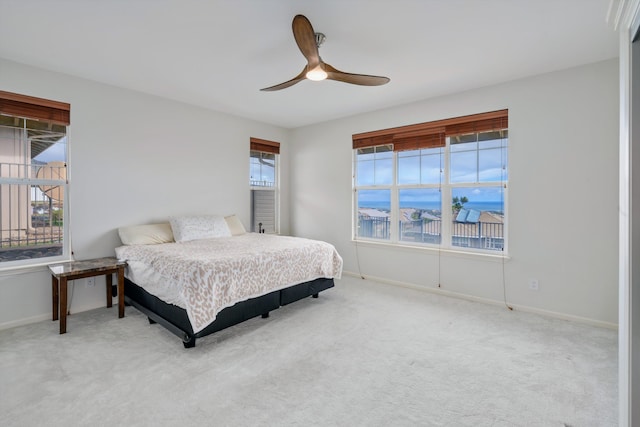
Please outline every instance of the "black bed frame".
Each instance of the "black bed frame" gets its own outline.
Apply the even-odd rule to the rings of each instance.
[[[125,303],[136,308],[148,317],[150,323],[158,323],[182,339],[185,349],[194,347],[197,339],[260,315],[264,318],[269,317],[269,312],[282,306],[310,296],[317,299],[319,292],[335,286],[333,279],[321,278],[296,285],[237,303],[222,310],[213,322],[200,332],[194,333],[187,315],[186,310],[163,301],[129,280],[125,278]]]

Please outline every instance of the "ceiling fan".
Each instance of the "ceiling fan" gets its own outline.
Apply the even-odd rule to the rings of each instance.
[[[286,88],[306,79],[317,81],[328,79],[353,84],[367,86],[376,86],[388,83],[391,80],[387,77],[347,73],[336,69],[322,60],[319,55],[319,48],[325,39],[325,35],[321,33],[315,33],[309,20],[304,15],[296,15],[293,20],[292,25],[294,37],[298,46],[308,63],[299,75],[288,81],[269,87],[261,89],[261,91],[274,91]]]

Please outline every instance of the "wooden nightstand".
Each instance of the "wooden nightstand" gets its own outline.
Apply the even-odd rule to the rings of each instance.
[[[106,275],[106,288],[107,307],[112,307],[112,274],[117,273],[118,318],[124,317],[124,270],[127,262],[121,261],[114,257],[101,258],[79,261],[66,262],[49,266],[52,276],[52,293],[53,321],[60,319],[60,334],[66,333],[67,302],[67,281],[96,276]]]

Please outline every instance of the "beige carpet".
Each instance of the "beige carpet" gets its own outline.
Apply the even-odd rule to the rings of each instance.
[[[185,351],[180,340],[158,325],[149,325],[145,317],[129,306],[124,319],[117,319],[117,308],[99,309],[70,316],[67,335],[58,335],[58,322],[47,321],[0,332],[0,426],[13,426],[459,426],[617,426],[617,333],[613,331],[397,287],[346,277],[316,299],[309,298],[274,311],[268,319],[256,318],[198,341],[196,347]]]

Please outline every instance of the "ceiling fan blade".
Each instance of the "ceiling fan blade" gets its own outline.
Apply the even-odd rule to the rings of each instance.
[[[264,91],[275,91],[283,89],[291,86],[301,81],[306,79],[305,75],[307,70],[306,66],[299,75],[288,81],[269,87],[261,89],[259,90]]]
[[[320,58],[314,30],[309,20],[304,15],[296,15],[293,20],[292,25],[294,37],[300,50],[307,60],[310,67],[313,68],[320,63]]]
[[[324,63],[324,68],[327,74],[327,79],[353,84],[367,86],[373,86],[384,85],[391,80],[387,77],[348,73],[338,70],[326,63]]]

